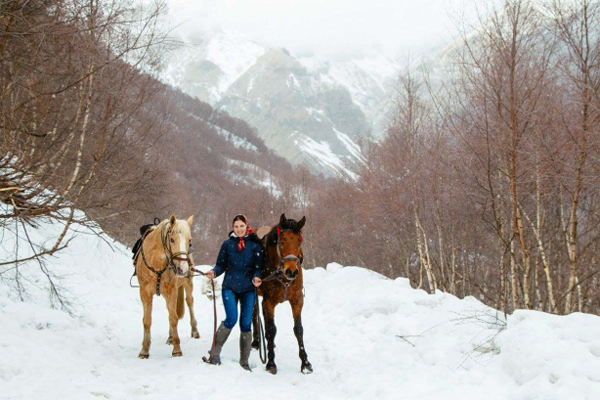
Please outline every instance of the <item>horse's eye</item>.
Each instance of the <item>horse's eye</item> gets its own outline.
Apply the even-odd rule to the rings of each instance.
[[[175,243],[174,239],[172,237],[170,240],[171,243]]]

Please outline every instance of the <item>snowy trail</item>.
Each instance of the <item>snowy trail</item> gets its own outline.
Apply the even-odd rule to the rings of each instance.
[[[423,291],[411,289],[405,279],[390,280],[364,269],[330,264],[328,269],[318,268],[305,272],[306,297],[303,318],[306,348],[315,373],[302,376],[289,304],[279,305],[276,310],[277,336],[276,360],[279,372],[275,377],[266,372],[254,350],[251,357],[252,374],[238,366],[238,330],[236,326],[222,353],[223,365],[217,367],[204,364],[200,359],[209,349],[212,337],[212,303],[200,293],[200,281],[195,286],[195,309],[202,337],[198,341],[191,338],[187,311],[179,326],[184,357],[171,358],[171,347],[164,343],[168,334],[167,314],[163,299],[155,298],[150,356],[148,360],[138,360],[142,337],[142,309],[137,290],[128,287],[131,268],[128,249],[114,244],[115,252],[94,236],[78,236],[67,251],[50,261],[53,267],[65,275],[63,282],[77,299],[75,318],[48,307],[43,290],[33,290],[26,303],[10,298],[6,287],[0,282],[0,398],[19,399],[112,399],[239,398],[251,396],[285,396],[286,400],[299,399],[487,399],[600,400],[600,317],[578,313],[562,317],[537,312],[519,311],[508,317],[507,328],[499,332],[494,310],[471,298],[461,300],[444,293],[429,295]],[[34,264],[20,267],[30,275],[30,284],[43,286]],[[42,240],[53,228],[47,226],[37,239]],[[218,304],[219,319],[223,317],[222,305]],[[2,244],[4,251],[11,246],[6,240]]]

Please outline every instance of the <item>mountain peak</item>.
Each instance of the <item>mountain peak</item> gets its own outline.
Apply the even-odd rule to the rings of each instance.
[[[220,31],[205,39],[202,45],[184,48],[173,58],[166,71],[164,80],[180,88],[185,92],[255,126],[267,146],[293,163],[306,165],[315,172],[327,175],[348,175],[347,171],[363,159],[355,140],[357,136],[378,129],[375,125],[388,98],[386,87],[395,72],[391,62],[384,57],[345,61],[331,61],[316,57],[297,58],[284,47],[272,48],[262,46],[234,32]]]

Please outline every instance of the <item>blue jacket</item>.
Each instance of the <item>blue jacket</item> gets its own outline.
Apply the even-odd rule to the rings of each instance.
[[[214,270],[215,275],[218,276],[225,272],[225,277],[222,286],[235,292],[240,293],[253,289],[252,278],[257,277],[262,278],[262,271],[263,249],[258,237],[254,234],[244,237],[245,247],[241,252],[238,248],[239,238],[234,235],[230,235],[230,238],[224,241],[221,247]]]

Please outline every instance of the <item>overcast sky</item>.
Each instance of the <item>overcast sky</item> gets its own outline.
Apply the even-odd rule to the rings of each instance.
[[[246,1],[224,0],[168,0],[171,24],[182,24],[176,31],[187,41],[198,42],[202,34],[220,29],[233,30],[262,45],[274,47],[286,47],[298,56],[317,55],[332,59],[375,55],[382,52],[390,56],[397,56],[407,52],[420,52],[449,41],[457,32],[454,21],[457,14],[468,9],[472,1],[464,0],[250,0]]]

